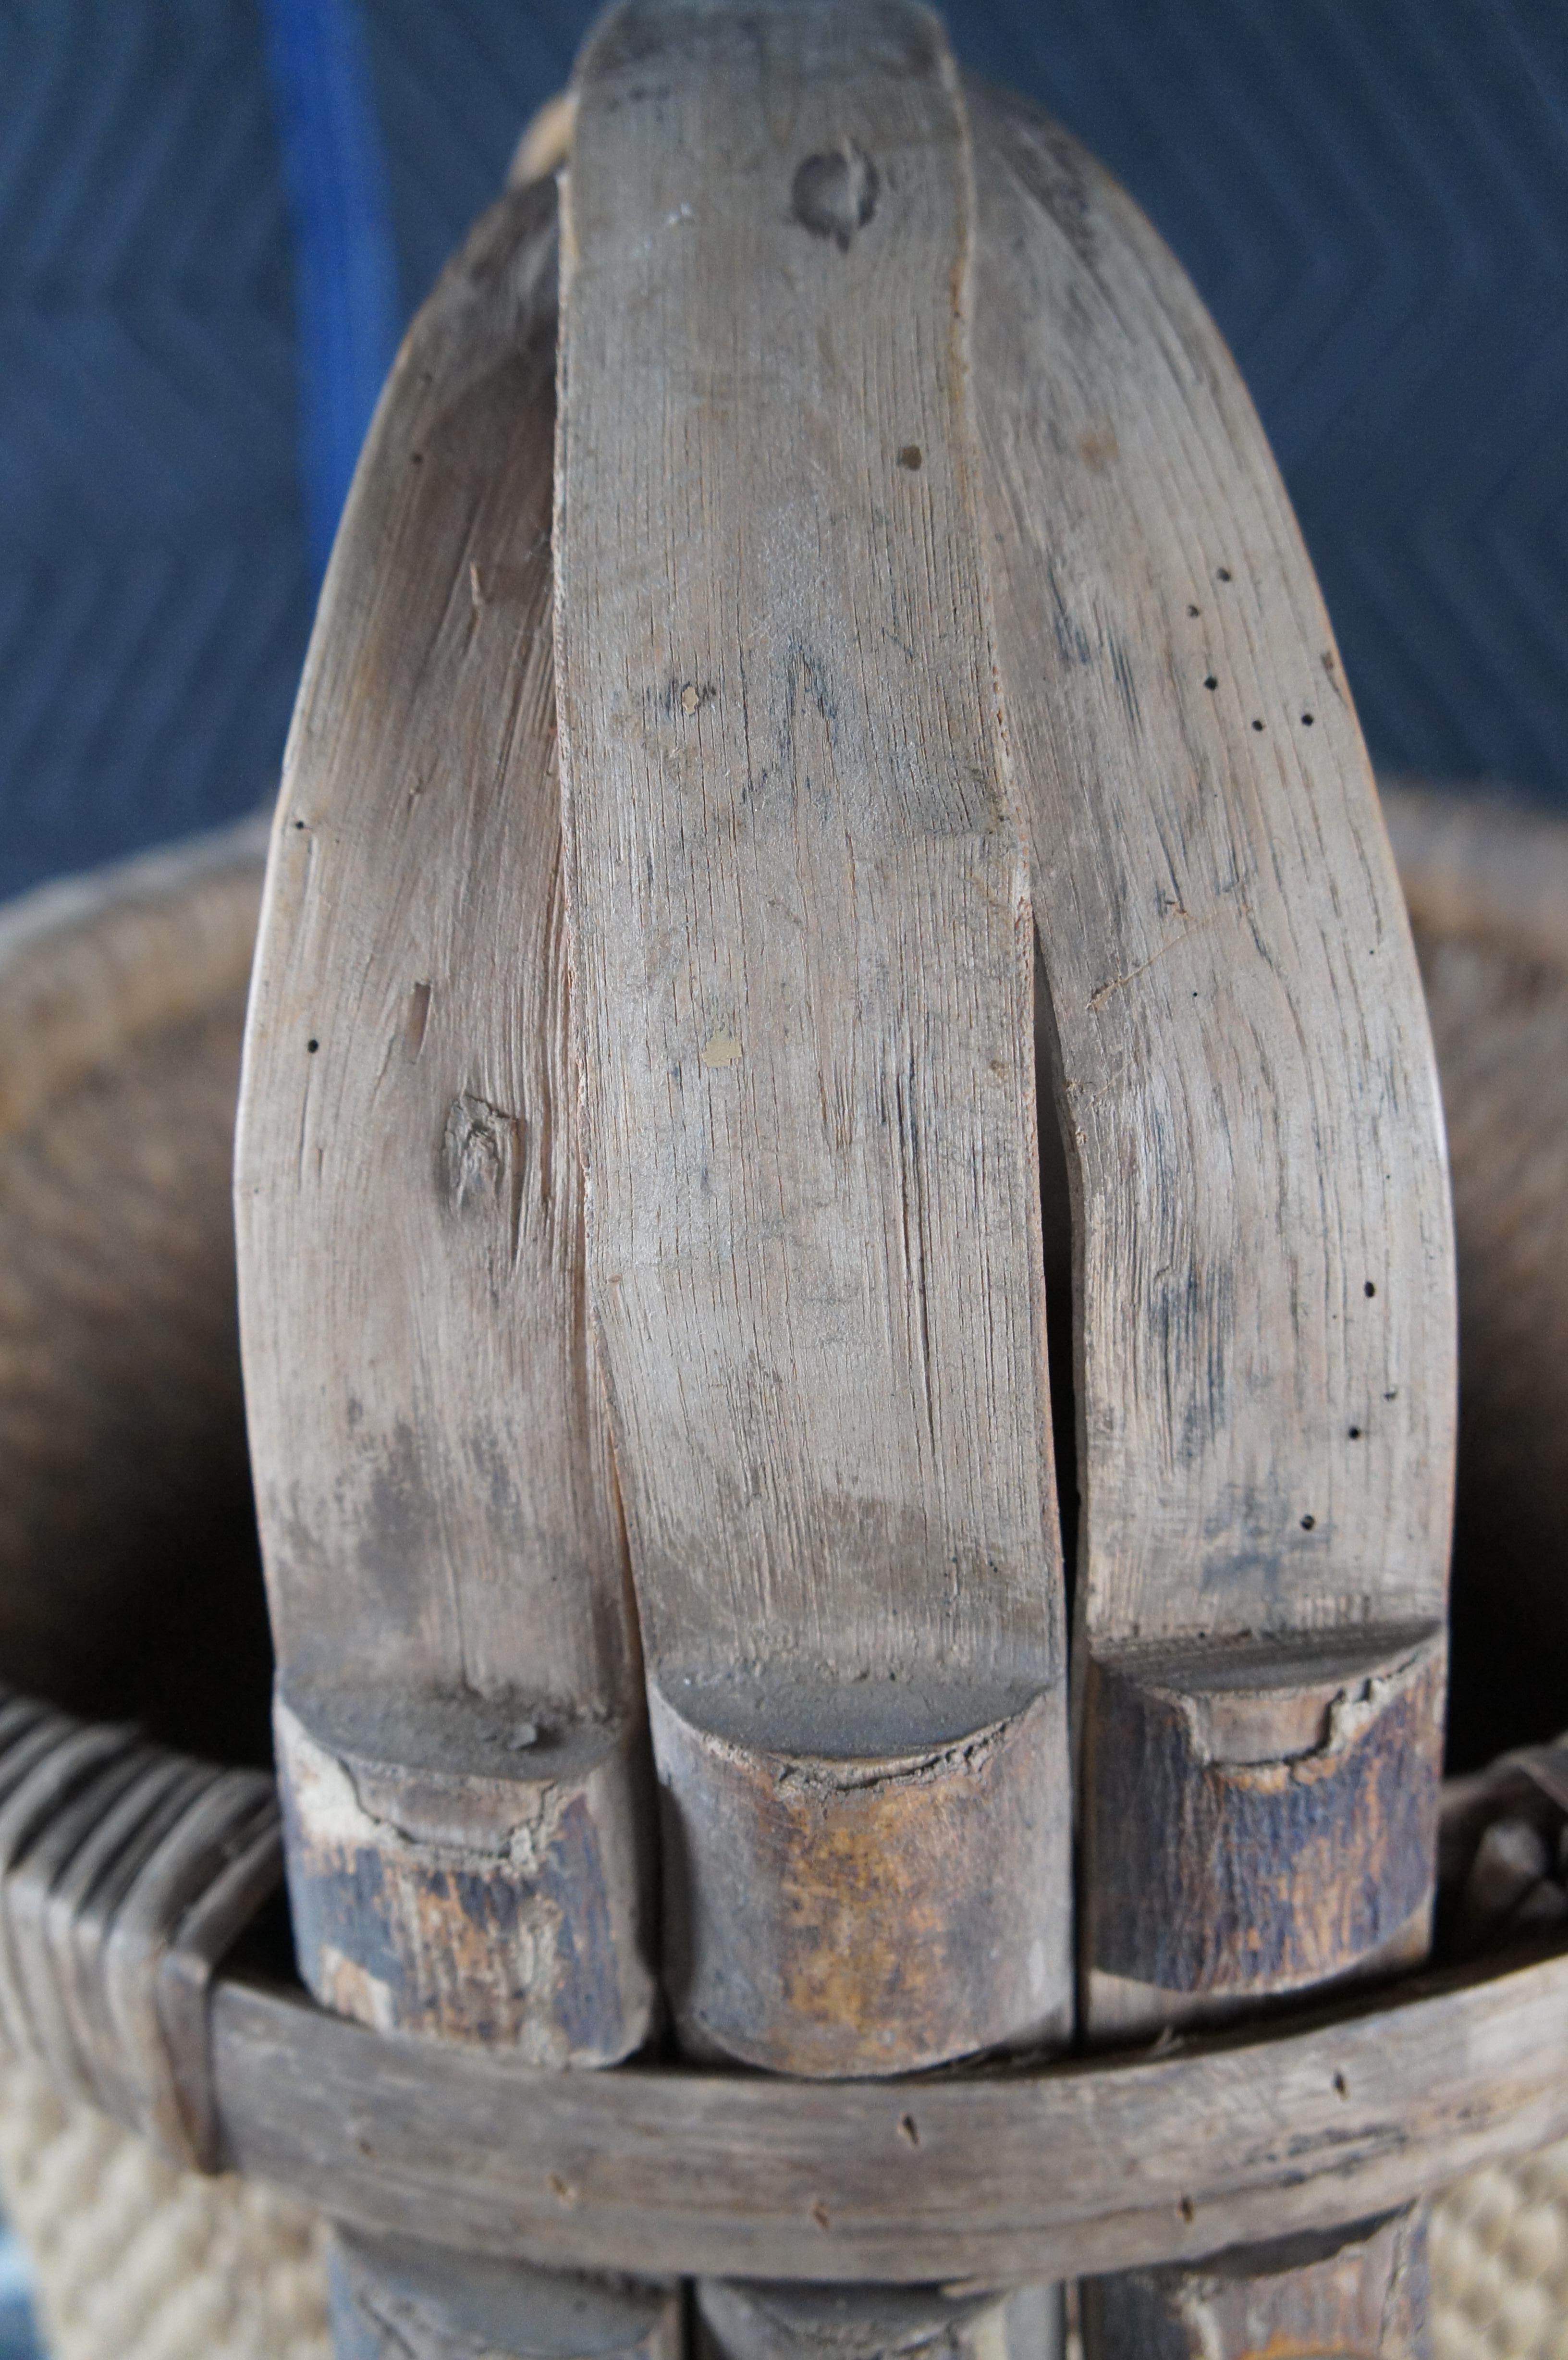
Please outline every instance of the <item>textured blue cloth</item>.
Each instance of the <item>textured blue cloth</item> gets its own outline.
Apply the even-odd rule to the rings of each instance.
[[[358,453],[380,388],[394,358],[399,330],[397,274],[380,141],[356,0],[264,0],[268,53],[294,235],[300,395],[300,470],[310,549],[316,578],[323,572]]]
[[[592,9],[571,0],[0,0],[0,891],[248,807],[275,776],[322,551],[393,336],[471,217],[495,191],[523,118],[563,82]],[[1488,773],[1568,800],[1568,8],[1540,0],[965,0],[947,14],[963,60],[1050,104],[1128,183],[1195,277],[1250,382],[1301,517],[1376,756],[1453,777]]]

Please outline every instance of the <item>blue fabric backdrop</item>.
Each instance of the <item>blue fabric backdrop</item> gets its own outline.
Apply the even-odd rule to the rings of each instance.
[[[523,117],[563,82],[591,9],[577,0],[0,0],[0,892],[241,811],[275,777],[320,562],[363,425],[400,326],[472,214],[494,194]],[[1127,180],[1189,267],[1241,360],[1290,484],[1378,759],[1457,778],[1489,772],[1551,798],[1568,794],[1568,9],[1556,0],[954,0],[948,17],[964,61],[1051,104]]]

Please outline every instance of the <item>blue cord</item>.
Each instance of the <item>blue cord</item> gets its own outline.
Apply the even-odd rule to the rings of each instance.
[[[397,259],[390,223],[387,180],[357,0],[262,0],[267,53],[295,240],[301,416],[301,460],[310,552],[319,585],[371,413],[396,352],[399,328]]]

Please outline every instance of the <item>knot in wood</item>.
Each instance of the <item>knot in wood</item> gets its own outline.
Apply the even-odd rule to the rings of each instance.
[[[795,219],[815,236],[833,239],[841,252],[847,252],[855,235],[874,218],[881,184],[875,162],[852,140],[845,140],[839,148],[807,157],[797,169],[791,189],[791,209]]]

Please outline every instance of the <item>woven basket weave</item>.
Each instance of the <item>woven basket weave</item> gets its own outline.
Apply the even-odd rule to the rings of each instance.
[[[264,837],[249,827],[76,886],[47,889],[0,916],[0,1666],[13,1682],[89,1715],[138,1716],[164,1742],[221,1760],[265,1760],[270,1664],[244,1449],[228,1194],[230,1132]],[[1401,788],[1386,798],[1429,994],[1448,1111],[1460,1252],[1463,1396],[1454,1600],[1454,1751],[1460,1767],[1568,1724],[1568,1579],[1557,1534],[1568,1476],[1568,827],[1492,803]],[[319,2360],[329,2351],[319,2234],[298,2206],[256,2187],[180,2175],[90,2110],[63,2103],[33,2070],[0,2073],[0,2193],[32,2257],[45,2329],[58,2360]],[[1568,2354],[1568,2141],[1521,2165],[1480,2174],[1439,2202],[1433,2223],[1435,2360]]]

